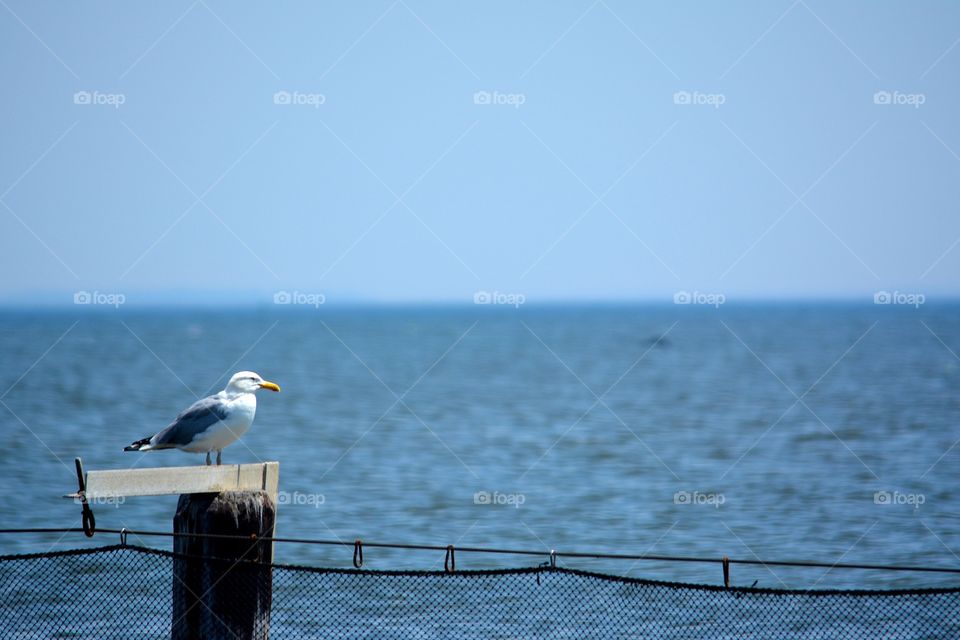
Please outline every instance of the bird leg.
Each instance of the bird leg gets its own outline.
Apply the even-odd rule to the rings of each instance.
[[[211,458],[209,450],[206,454],[206,465],[209,466],[211,465]]]
[[[222,463],[222,450],[217,450],[217,456],[216,463],[219,467]]]

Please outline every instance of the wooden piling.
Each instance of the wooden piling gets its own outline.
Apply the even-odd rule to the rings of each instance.
[[[279,485],[279,462],[265,462],[251,464],[111,470],[93,470],[83,474],[78,460],[80,491],[64,496],[92,502],[101,499],[141,496],[180,495],[174,526],[174,533],[223,534],[245,536],[249,540],[231,540],[177,536],[174,540],[174,552],[188,556],[174,560],[173,601],[171,636],[174,640],[267,640],[269,633],[272,575],[268,566],[272,559],[272,543],[257,542],[253,537],[274,536]],[[197,557],[214,557],[222,560],[196,560]]]
[[[276,515],[276,505],[267,491],[229,491],[220,493],[197,493],[180,496],[173,527],[175,533],[208,534],[244,536],[243,540],[180,536],[174,538],[174,552],[188,557],[174,558],[173,603],[171,636],[173,640],[267,640],[269,636],[270,612],[272,593],[272,544],[254,539],[273,535]]]

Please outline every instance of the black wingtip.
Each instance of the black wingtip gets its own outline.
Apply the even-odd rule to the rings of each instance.
[[[139,451],[143,445],[149,444],[151,438],[145,438],[134,442],[130,445],[124,448],[124,451]]]

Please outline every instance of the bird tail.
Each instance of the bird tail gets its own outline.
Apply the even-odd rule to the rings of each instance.
[[[153,447],[150,446],[151,437],[148,437],[134,442],[130,445],[124,448],[124,451],[144,451],[149,450]]]

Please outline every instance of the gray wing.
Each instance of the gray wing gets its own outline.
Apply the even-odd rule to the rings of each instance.
[[[184,411],[167,427],[151,439],[151,444],[156,448],[164,448],[188,445],[194,438],[218,422],[225,420],[228,415],[225,402],[215,396],[210,396],[196,402]]]

